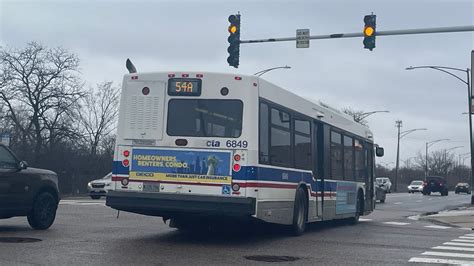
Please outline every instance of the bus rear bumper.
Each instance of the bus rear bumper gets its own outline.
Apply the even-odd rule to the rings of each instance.
[[[113,191],[109,191],[106,200],[106,205],[117,210],[153,216],[170,217],[189,214],[191,215],[241,216],[250,216],[255,214],[256,202],[256,198],[227,197],[202,195],[171,194],[163,193],[123,192]]]

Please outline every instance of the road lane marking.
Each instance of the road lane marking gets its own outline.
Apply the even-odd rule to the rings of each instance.
[[[463,251],[474,252],[474,248],[464,247],[445,246],[437,246],[432,248],[432,249],[441,250],[448,250]]]
[[[474,247],[474,243],[470,243],[454,242],[446,242],[442,244],[444,245],[459,246]]]
[[[423,226],[426,228],[441,229],[448,229],[453,227],[446,226],[434,225],[430,225],[428,226]]]
[[[384,222],[384,224],[395,225],[401,225],[401,226],[405,225],[409,225],[411,223],[397,222]]]
[[[105,206],[105,201],[90,201],[72,200],[61,200],[59,203],[59,205],[68,205],[85,206]]]
[[[461,242],[474,243],[474,240],[460,239],[454,239],[450,241],[457,242]]]
[[[421,255],[433,256],[448,257],[465,258],[474,258],[474,254],[457,253],[447,252],[434,252],[429,251],[421,253]]]
[[[373,219],[359,218],[359,221],[365,222],[368,221],[373,221]]]
[[[393,203],[395,205],[399,205],[403,203],[401,202],[397,202]]]
[[[419,258],[415,257],[410,259],[409,262],[422,263],[431,263],[440,264],[459,265],[470,265],[474,264],[474,261],[456,260],[447,259],[443,259],[423,258]]]

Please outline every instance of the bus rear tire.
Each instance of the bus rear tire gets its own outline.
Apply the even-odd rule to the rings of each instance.
[[[363,205],[364,197],[362,192],[360,190],[357,195],[356,204],[356,209],[355,216],[351,218],[349,218],[349,224],[355,225],[356,224],[359,222],[360,215],[363,211]],[[386,200],[382,201],[385,202],[385,201]]]
[[[303,234],[306,228],[308,202],[306,194],[302,188],[299,188],[296,193],[294,205],[293,222],[291,226],[291,231],[292,235],[297,236],[299,236]]]

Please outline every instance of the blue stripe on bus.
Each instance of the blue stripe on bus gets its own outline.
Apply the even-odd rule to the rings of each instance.
[[[123,166],[121,161],[114,161],[113,163],[112,170],[112,174],[116,174],[115,175],[119,174],[128,175],[129,173],[129,168]]]
[[[291,183],[298,183],[302,181],[308,184],[310,184],[313,192],[322,192],[322,180],[314,181],[311,173],[291,170],[285,170],[274,168],[265,167],[247,166],[243,166],[239,172],[233,172],[232,178],[237,180],[256,181],[269,181]],[[336,191],[337,187],[337,181],[324,181],[324,191]]]

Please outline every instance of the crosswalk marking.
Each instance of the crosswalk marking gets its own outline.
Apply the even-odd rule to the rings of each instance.
[[[455,242],[447,242],[442,244],[444,245],[459,246],[474,247],[474,243],[470,244],[472,243]]]
[[[422,258],[414,257],[409,260],[409,262],[422,263],[429,263],[440,264],[459,265],[473,265],[474,262],[472,261],[457,260],[445,259],[424,258]]]
[[[409,225],[411,223],[399,222],[384,222],[384,224],[395,225],[401,225],[401,226],[405,225]]]
[[[461,251],[465,251],[474,252],[474,248],[463,247],[447,246],[437,246],[432,248],[432,249],[443,250],[450,250]]]
[[[426,251],[428,252],[423,252],[421,255],[439,256],[444,257],[448,257],[465,258],[473,258],[474,260],[474,254],[457,253],[451,252],[436,252]]]
[[[75,200],[61,200],[59,203],[59,205],[67,205],[92,206],[105,206],[105,201],[93,201]]]
[[[460,239],[453,239],[455,240],[450,240],[456,242],[461,242],[474,243],[474,240]]]
[[[464,236],[473,236],[474,238],[474,234],[467,234]]]
[[[474,237],[470,236],[462,236],[459,238],[464,239],[469,239],[474,240]]]
[[[430,225],[428,226],[423,226],[426,228],[441,229],[448,229],[453,227],[446,226],[434,225]]]
[[[471,265],[474,265],[474,240],[470,239],[472,234],[466,234],[450,241],[446,242],[439,246],[432,247],[430,251],[426,251],[422,253],[418,256],[409,259],[409,262],[418,263],[422,263],[429,264],[427,263],[444,264]]]

